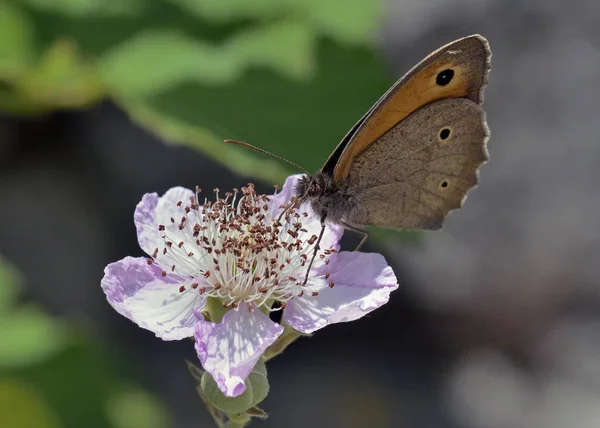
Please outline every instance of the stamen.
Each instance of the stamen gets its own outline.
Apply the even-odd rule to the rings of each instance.
[[[202,206],[198,204],[200,189],[197,185],[195,196],[189,196],[189,205],[184,205],[184,201],[174,202],[181,213],[186,212],[177,225],[173,217],[170,222],[178,227],[167,229],[163,224],[157,227],[163,233],[164,247],[161,252],[168,257],[168,265],[172,272],[187,276],[193,281],[189,287],[202,295],[217,298],[226,307],[236,308],[241,304],[248,304],[250,308],[262,307],[269,302],[277,302],[276,308],[267,308],[271,311],[283,309],[291,299],[305,297],[305,287],[312,297],[319,294],[303,284],[298,278],[305,278],[307,261],[314,251],[318,235],[307,236],[308,230],[303,223],[308,216],[306,212],[297,212],[299,202],[296,197],[278,213],[270,212],[269,197],[256,194],[252,183],[244,187],[225,193],[224,200],[219,197],[219,188],[214,189],[216,201],[212,202],[206,200]],[[318,260],[327,264],[334,249],[317,250]],[[147,259],[148,264],[161,264],[156,259],[160,248],[156,248],[151,258]],[[193,279],[201,276],[203,285]],[[320,277],[329,280],[329,272]],[[180,292],[184,292],[187,286],[179,286]],[[160,273],[163,277],[168,274],[164,270]],[[329,287],[334,287],[334,282],[328,282]],[[190,251],[194,243],[196,250]]]

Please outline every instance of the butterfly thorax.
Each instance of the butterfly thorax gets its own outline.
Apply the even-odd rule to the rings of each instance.
[[[299,179],[295,191],[295,195],[299,198],[309,202],[316,214],[322,217],[326,217],[330,221],[338,223],[345,221],[348,214],[354,211],[356,204],[353,199],[346,192],[345,185],[336,183],[328,173],[318,172],[312,175],[305,175]]]

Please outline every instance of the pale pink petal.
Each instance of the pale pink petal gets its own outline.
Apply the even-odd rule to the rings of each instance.
[[[115,310],[140,326],[151,331],[164,340],[177,340],[194,335],[194,325],[201,317],[200,312],[207,300],[191,288],[191,282],[197,282],[170,273],[165,277],[161,276],[162,269],[155,265],[148,265],[145,258],[126,257],[120,261],[108,265],[105,269],[105,274],[101,284],[108,301]],[[187,288],[182,294],[178,289],[182,286]]]
[[[327,269],[330,274],[329,280],[313,278],[307,284],[307,289],[318,290],[319,294],[315,297],[306,292],[302,298],[295,298],[288,303],[283,315],[284,319],[292,328],[303,333],[310,333],[330,324],[351,321],[358,319],[386,303],[389,299],[389,294],[398,287],[397,280],[391,268],[387,264],[383,256],[374,253],[342,252],[333,255]],[[333,288],[328,287],[330,281],[335,284]]]
[[[266,315],[256,308],[249,310],[247,304],[242,304],[239,308],[230,310],[225,314],[221,323],[217,324],[202,320],[197,322],[195,330],[196,351],[204,369],[211,374],[221,390],[226,396],[233,397],[240,395],[245,389],[245,381],[261,356],[283,331],[283,327],[273,322]]]
[[[176,244],[182,241],[191,241],[184,231],[179,230],[179,226],[183,217],[188,221],[197,222],[197,212],[191,209],[188,214],[184,210],[191,205],[190,198],[194,194],[191,190],[181,187],[170,188],[161,198],[155,193],[145,194],[140,202],[136,207],[134,218],[140,247],[151,256],[158,247],[158,260],[167,265],[171,264],[169,260],[169,254],[163,255],[162,250],[165,246],[164,234],[170,240]],[[159,231],[159,225],[164,225],[165,231]]]
[[[286,180],[282,188],[277,194],[269,196],[270,204],[270,212],[277,214],[281,211],[281,207],[289,202],[295,193],[295,188],[298,181],[304,174],[295,174],[297,175],[292,175],[286,178]]]

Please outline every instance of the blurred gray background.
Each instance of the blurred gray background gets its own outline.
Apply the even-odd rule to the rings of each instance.
[[[485,103],[492,136],[489,142],[490,162],[481,169],[481,185],[470,194],[464,208],[448,217],[443,231],[424,234],[418,243],[386,241],[385,254],[402,284],[388,305],[356,323],[331,326],[297,343],[269,365],[271,392],[263,407],[270,412],[269,420],[251,425],[270,427],[318,427],[595,428],[600,426],[600,154],[600,2],[589,0],[390,0],[378,34],[379,48],[390,69],[398,77],[436,47],[467,34],[480,33],[489,39],[494,57]],[[53,314],[95,326],[98,336],[110,344],[113,353],[135,361],[134,376],[168,404],[176,428],[211,427],[182,359],[194,359],[192,343],[162,342],[120,316],[107,305],[99,284],[105,264],[128,255],[140,255],[132,219],[133,209],[144,192],[162,192],[173,185],[231,188],[253,178],[238,176],[189,148],[165,146],[158,138],[134,124],[110,101],[88,110],[56,113],[40,118],[2,117],[0,128],[0,252],[26,274],[26,298],[39,302]],[[369,251],[382,251],[371,242]]]

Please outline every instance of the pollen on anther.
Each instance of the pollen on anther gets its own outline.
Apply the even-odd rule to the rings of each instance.
[[[173,264],[171,269],[173,273],[175,270],[175,265],[174,266]]]
[[[182,205],[182,201],[178,201],[177,204],[178,207]]]
[[[167,273],[166,271],[162,271],[161,274],[162,277],[164,277],[168,274]]]
[[[181,293],[185,291],[185,286],[181,285],[183,286],[180,286],[179,291]]]
[[[173,217],[170,218],[171,223],[175,223],[175,221]]]
[[[312,295],[313,297],[318,295],[319,293],[315,291],[311,293],[311,297]]]
[[[146,261],[148,265],[152,265],[153,261],[152,258],[147,258]]]
[[[330,288],[333,288],[335,285],[335,283],[331,281],[328,283],[328,284]]]
[[[330,273],[328,272],[325,273],[325,278],[326,280],[329,279],[330,275]]]
[[[159,231],[163,231],[165,230],[165,226],[163,225],[159,225],[158,228]]]

